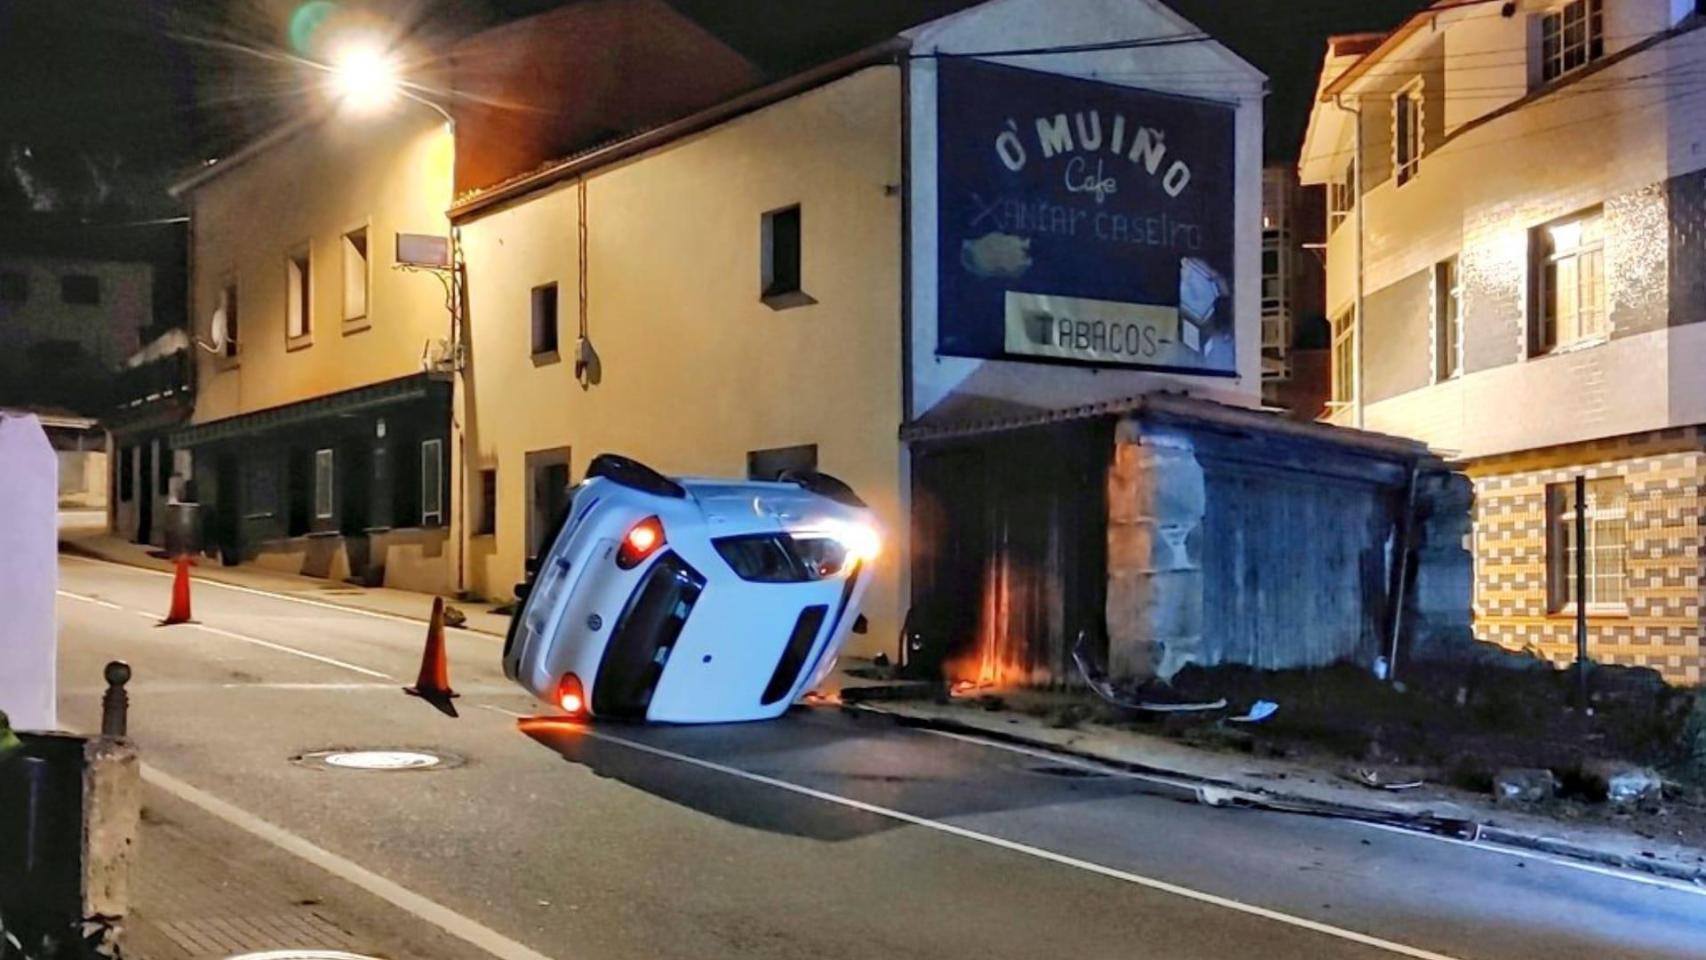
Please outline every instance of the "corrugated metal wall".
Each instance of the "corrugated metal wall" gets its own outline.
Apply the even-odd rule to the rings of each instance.
[[[1258,468],[1210,460],[1204,464],[1207,498],[1203,549],[1205,646],[1218,652],[1220,661],[1271,669],[1326,665],[1344,658],[1369,663],[1381,647],[1388,586],[1385,544],[1395,520],[1393,495],[1375,484],[1277,468]]]

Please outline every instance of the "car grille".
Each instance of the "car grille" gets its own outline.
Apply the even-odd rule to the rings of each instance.
[[[667,554],[652,564],[618,620],[604,651],[592,693],[592,710],[600,716],[643,718],[669,656],[705,586],[704,577],[674,554]]]

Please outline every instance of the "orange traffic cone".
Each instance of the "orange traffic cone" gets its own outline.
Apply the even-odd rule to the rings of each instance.
[[[421,665],[416,685],[405,688],[405,692],[432,702],[444,702],[460,696],[451,689],[448,679],[448,670],[444,639],[444,600],[440,597],[435,597]]]
[[[187,556],[178,556],[172,590],[170,609],[165,619],[161,621],[161,625],[172,625],[190,622],[191,616],[189,568],[191,561]]]

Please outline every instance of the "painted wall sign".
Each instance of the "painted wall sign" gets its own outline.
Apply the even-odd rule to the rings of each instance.
[[[1235,107],[965,59],[945,58],[939,62],[939,285],[938,352],[944,355],[1152,368],[1218,375],[1236,374],[1232,299],[1235,167]]]

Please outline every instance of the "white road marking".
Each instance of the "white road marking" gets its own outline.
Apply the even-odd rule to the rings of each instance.
[[[190,579],[195,583],[237,592],[283,600],[345,613],[419,626],[429,623],[426,617],[414,617],[370,611],[365,609],[282,593],[237,585],[192,575]],[[61,553],[61,559],[119,567],[159,577],[172,578],[174,573],[112,561]],[[471,630],[466,632],[483,633]]]
[[[621,745],[645,753],[915,826],[1214,906],[1326,935],[1417,960],[1454,960],[1458,958],[1186,887],[962,827],[759,774],[595,730],[583,724],[580,733],[591,738]],[[482,703],[481,708],[522,720],[529,716]]]
[[[97,597],[60,589],[55,592],[60,596],[92,604],[110,609],[118,610],[123,609],[120,605]]]
[[[1486,840],[1467,840],[1400,826],[1346,818],[1349,823],[1365,828],[1464,847],[1502,856],[1535,861],[1605,877],[1706,897],[1706,887],[1680,880],[1509,846]],[[1112,776],[1189,788],[1196,785],[1188,781],[1136,772],[1074,756],[951,731],[917,728],[922,732],[966,743],[1098,771]],[[872,712],[892,716],[881,710]]]
[[[326,664],[360,674],[384,680],[393,680],[390,675],[333,658],[309,652],[292,647],[197,623],[191,623],[184,626],[214,635],[236,640],[279,652]]]
[[[204,624],[192,622],[182,626],[218,636],[239,641],[294,656],[311,660],[381,680],[394,681],[391,675],[336,659],[285,645],[252,637]],[[69,591],[59,590],[58,594],[74,599],[129,613],[150,620],[156,620],[152,614],[127,608]]]
[[[548,957],[430,899],[196,787],[175,778],[147,764],[142,764],[142,776],[146,782],[250,834],[302,859],[427,922],[501,960],[553,960]]]

